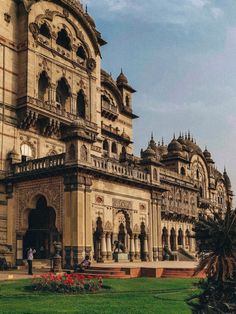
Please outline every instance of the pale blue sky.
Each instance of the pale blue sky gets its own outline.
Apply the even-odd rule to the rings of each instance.
[[[95,20],[97,25],[108,45],[102,48],[103,62],[103,68],[112,74],[115,79],[122,67],[129,80],[130,84],[138,91],[134,99],[134,110],[140,117],[134,124],[135,153],[139,154],[140,148],[146,145],[153,130],[156,142],[163,136],[165,141],[169,142],[174,132],[185,131],[189,129],[204,150],[205,144],[211,152],[219,170],[226,166],[230,175],[235,191],[236,189],[236,169],[235,165],[236,155],[236,9],[236,0],[86,0],[82,0],[84,4],[88,3],[88,10]]]

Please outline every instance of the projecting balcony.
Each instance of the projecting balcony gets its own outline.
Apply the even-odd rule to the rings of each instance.
[[[110,120],[115,121],[118,117],[118,108],[107,101],[104,101],[103,99],[101,108],[102,110],[102,116]]]
[[[42,101],[32,97],[26,96],[18,99],[17,112],[19,123],[20,128],[27,129],[31,127],[35,127],[39,120],[40,121],[39,125],[43,134],[49,136],[52,134],[59,134],[62,128],[60,127],[65,127],[70,126],[72,122],[78,119],[77,115],[68,112],[57,103],[53,104],[48,101]],[[85,124],[87,129],[95,134],[97,131],[97,125],[91,121],[85,120]]]

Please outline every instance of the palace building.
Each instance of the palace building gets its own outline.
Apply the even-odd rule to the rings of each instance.
[[[63,265],[70,268],[87,254],[96,262],[112,261],[115,240],[121,242],[130,262],[140,261],[154,261],[163,259],[163,248],[167,247],[172,258],[194,257],[196,249],[195,240],[191,237],[194,220],[211,209],[224,210],[233,199],[230,181],[226,171],[220,173],[216,168],[210,152],[199,147],[189,133],[174,137],[168,145],[156,143],[152,137],[140,156],[133,155],[133,121],[136,117],[132,97],[135,91],[122,71],[116,80],[101,68],[101,47],[106,44],[92,18],[77,0],[2,0],[0,10],[1,27],[0,32],[0,222],[0,256],[4,256],[13,265],[20,265],[25,258],[27,247],[32,246],[37,250],[36,259],[48,259],[54,253],[53,242],[59,240],[62,244]]]

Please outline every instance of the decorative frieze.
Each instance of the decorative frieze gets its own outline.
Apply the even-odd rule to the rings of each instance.
[[[130,201],[119,199],[113,198],[112,201],[112,206],[115,208],[123,209],[132,210],[132,202]]]

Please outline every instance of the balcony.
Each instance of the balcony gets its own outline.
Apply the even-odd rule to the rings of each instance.
[[[65,154],[63,153],[64,154],[54,155],[32,160],[28,160],[20,163],[13,164],[12,173],[14,175],[23,174],[29,172],[38,172],[43,170],[47,170],[51,169],[60,168],[65,165]]]
[[[103,100],[102,99],[102,104],[101,108],[102,110],[101,112],[103,117],[104,117],[112,121],[115,121],[118,117],[118,108],[107,101]]]
[[[57,103],[53,104],[49,102],[44,102],[38,99],[26,96],[18,99],[17,109],[17,113],[20,127],[26,129],[36,126],[36,124],[40,119],[40,125],[42,128],[42,134],[49,136],[53,134],[59,135],[57,134],[61,131],[61,126],[70,126],[73,121],[77,119],[76,115],[66,111],[59,105]],[[88,130],[95,133],[97,132],[97,126],[95,123],[86,120],[85,123]]]
[[[127,144],[131,144],[132,142],[129,136],[123,132],[122,134],[117,126],[115,129],[111,124],[109,125],[104,124],[103,120],[101,123],[101,127],[102,133],[109,136],[110,137],[114,138],[119,141]]]

